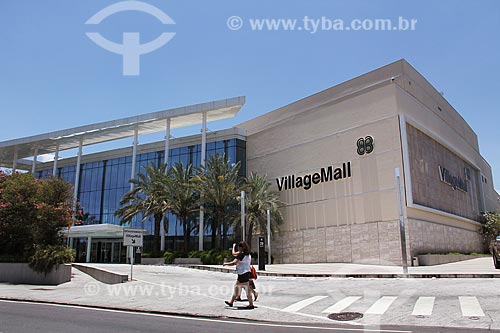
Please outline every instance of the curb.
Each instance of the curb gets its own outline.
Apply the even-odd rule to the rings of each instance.
[[[374,274],[358,273],[345,273],[340,274],[332,273],[319,274],[313,273],[308,274],[300,273],[282,273],[261,271],[257,271],[259,276],[282,277],[321,277],[344,278],[500,278],[500,274],[488,273],[410,273],[407,275],[403,274],[385,273]],[[226,268],[210,266],[194,265],[184,266],[184,267],[194,269],[218,272],[227,273],[234,273],[234,270]]]
[[[108,284],[114,284],[123,283],[128,281],[128,274],[122,274],[116,273],[100,268],[78,264],[73,263],[72,266],[75,268],[101,282]]]
[[[153,310],[148,310],[134,309],[118,307],[112,307],[96,305],[85,304],[81,304],[65,302],[60,302],[41,300],[28,299],[16,298],[12,298],[0,297],[0,301],[14,301],[30,303],[36,303],[54,305],[58,305],[78,307],[92,309],[97,309],[119,311],[141,313],[155,314],[172,316],[193,317],[197,318],[216,319],[224,319],[228,318],[233,319],[242,319],[238,317],[221,316],[213,315],[208,315],[193,313],[173,312]]]
[[[117,307],[85,304],[80,304],[64,302],[59,302],[42,300],[28,299],[16,298],[0,297],[0,301],[11,301],[38,304],[42,304],[62,306],[68,306],[89,309],[95,309],[115,311],[143,314],[152,314],[176,317],[195,318],[227,320],[233,320],[253,322],[257,323],[261,322],[268,323],[279,323],[279,321],[265,320],[259,320],[250,318],[246,318],[234,316],[220,315],[211,315],[196,313],[163,311],[155,310],[146,310]],[[305,325],[308,323],[297,323],[297,325]]]

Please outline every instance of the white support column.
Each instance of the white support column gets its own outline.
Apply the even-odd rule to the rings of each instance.
[[[133,179],[135,178],[136,170],[136,159],[137,155],[138,135],[138,127],[139,126],[135,125],[134,132],[134,138],[133,145],[132,158],[131,175],[131,179]],[[134,187],[134,185],[132,184],[130,184],[130,189],[131,191]]]
[[[73,211],[74,209],[75,211],[78,198],[79,185],[80,175],[80,170],[82,153],[83,139],[80,139],[79,144],[77,157],[77,161],[75,173],[74,195],[73,200]]]
[[[53,177],[57,177],[57,171],[59,155],[59,145],[57,142],[56,146],[56,150],[54,158],[53,167],[53,171],[52,173]]]
[[[12,172],[13,174],[16,170],[17,166],[18,153],[17,148],[16,146],[14,153],[12,168]]]
[[[242,237],[242,241],[246,241],[246,234],[245,215],[245,191],[241,191],[240,203],[241,207],[241,223]]]
[[[136,173],[136,162],[137,156],[138,136],[139,134],[138,125],[135,125],[134,130],[134,139],[133,143],[132,160],[131,171],[131,175],[130,179],[135,179]],[[129,246],[127,246],[127,258],[129,258],[129,262],[133,255],[133,247]],[[131,220],[128,225],[129,228],[132,228],[133,224],[133,220]],[[130,190],[134,190],[134,185],[132,182],[130,185]]]
[[[86,263],[89,263],[91,258],[91,249],[92,237],[87,237],[87,246],[86,259]]]
[[[168,165],[169,159],[169,147],[170,135],[171,119],[167,117],[166,124],[165,144],[164,155],[164,163]],[[165,250],[165,216],[164,216],[161,222],[160,232],[161,238],[161,245],[160,250],[163,251]]]
[[[207,113],[205,112],[203,112],[202,117],[202,134],[201,153],[201,158],[200,162],[202,166],[205,166],[206,152],[206,135],[207,127],[206,129],[207,117]]]
[[[167,117],[166,124],[165,145],[164,152],[165,156],[164,157],[164,163],[167,164],[168,164],[169,160],[169,150],[171,123],[171,119]]]
[[[37,161],[38,155],[38,148],[35,148],[34,153],[32,167],[31,173],[34,175],[35,173]]]
[[[203,168],[205,166],[206,154],[206,133],[207,113],[203,111],[202,116],[202,131],[201,154],[200,163]],[[204,207],[200,205],[199,228],[199,250],[202,251],[204,246]]]

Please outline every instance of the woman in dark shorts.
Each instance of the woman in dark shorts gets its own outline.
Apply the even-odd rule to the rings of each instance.
[[[236,272],[238,275],[237,281],[235,285],[232,297],[230,301],[224,301],[228,306],[232,307],[235,300],[241,293],[241,289],[245,289],[247,295],[251,295],[251,293],[249,285],[249,281],[251,277],[250,262],[251,264],[251,257],[249,253],[249,248],[246,242],[240,242],[238,245],[238,253],[235,259],[228,263],[222,264],[225,266],[231,266],[236,265]],[[249,304],[246,308],[252,309],[254,308],[253,301],[252,297],[248,297]]]
[[[258,297],[259,293],[256,291],[256,287],[254,281],[254,279],[250,275],[249,284],[251,295],[252,293],[254,297],[254,301],[256,301]],[[232,253],[233,257],[237,257],[239,253],[236,248],[236,243],[233,243],[232,249]],[[241,296],[242,295],[238,295],[238,297],[234,300],[238,301],[242,301]],[[252,260],[251,263],[249,264],[252,264]]]

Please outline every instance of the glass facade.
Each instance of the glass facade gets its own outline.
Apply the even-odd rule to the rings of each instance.
[[[120,206],[119,202],[124,194],[131,189],[129,181],[131,174],[132,156],[117,158],[94,162],[82,163],[80,167],[80,179],[78,195],[79,205],[85,214],[89,214],[84,224],[111,224],[120,225],[120,218],[113,215]],[[215,154],[226,154],[230,163],[241,161],[240,176],[246,176],[246,142],[239,139],[229,139],[207,143],[206,150],[207,158]],[[192,163],[195,167],[200,167],[201,144],[169,149],[169,166],[179,162],[185,165]],[[164,161],[164,150],[136,155],[136,173],[143,172],[143,167],[152,163],[157,166]],[[56,175],[73,184],[75,180],[76,165],[59,167]],[[183,231],[175,216],[168,214],[169,223],[168,236],[183,236]],[[154,234],[154,223],[152,217],[142,223],[140,215],[132,223],[132,228],[142,228],[148,230],[150,234]],[[36,177],[40,178],[52,175],[52,169],[37,171]],[[205,231],[206,235],[210,235],[210,231]]]

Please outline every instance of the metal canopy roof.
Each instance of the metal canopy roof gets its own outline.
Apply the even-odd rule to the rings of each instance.
[[[81,238],[85,237],[100,238],[123,238],[123,233],[124,229],[131,229],[123,226],[108,224],[96,224],[94,225],[90,225],[74,226],[70,228],[69,238]],[[145,235],[149,235],[149,231],[142,229],[134,229],[137,231],[141,231]],[[68,235],[68,229],[64,227],[63,232],[66,235]]]
[[[12,166],[16,149],[18,159],[34,156],[34,151],[38,148],[38,155],[56,152],[58,144],[61,151],[78,147],[81,139],[84,145],[90,145],[133,136],[136,125],[140,134],[145,134],[158,132],[166,130],[166,119],[171,118],[171,129],[198,124],[202,122],[202,113],[207,112],[207,122],[233,117],[237,114],[245,102],[245,96],[238,97],[171,109],[109,121],[88,125],[22,138],[0,142],[0,166],[7,167]]]

